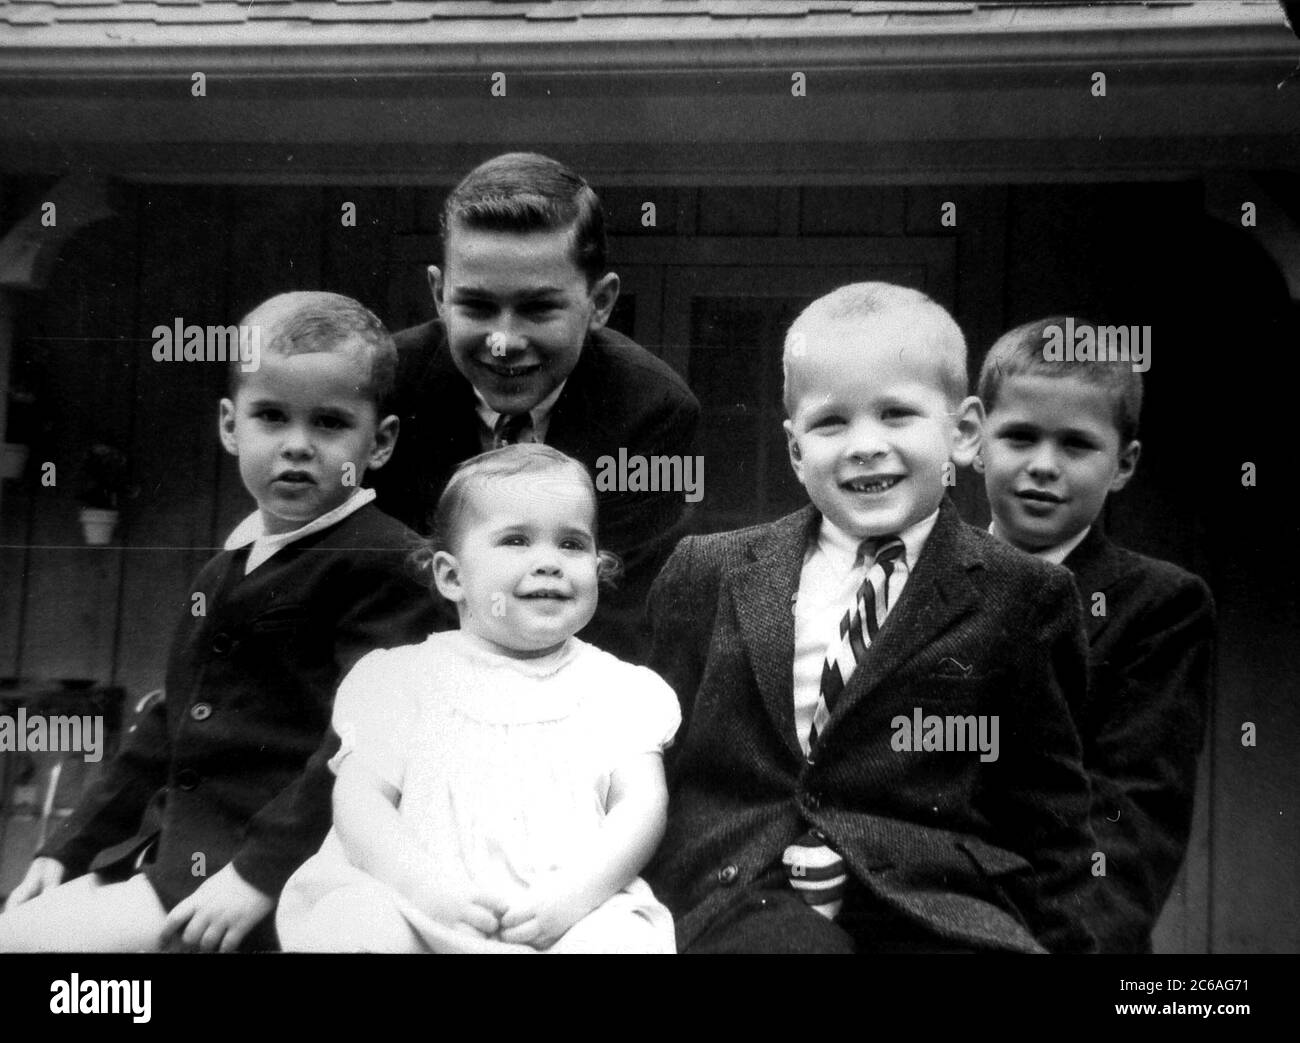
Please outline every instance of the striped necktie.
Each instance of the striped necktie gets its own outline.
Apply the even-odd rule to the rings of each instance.
[[[526,441],[532,441],[532,426],[531,415],[527,412],[516,414],[503,414],[499,415],[493,428],[493,448],[500,448],[504,446]]]
[[[840,620],[836,638],[829,646],[823,668],[820,694],[809,735],[810,763],[816,750],[819,735],[826,727],[837,701],[853,672],[865,657],[866,651],[876,636],[890,607],[890,579],[900,565],[906,570],[905,547],[899,536],[887,536],[863,541],[859,548],[855,569],[871,555],[873,561],[858,589],[855,601]],[[782,862],[790,885],[806,904],[822,915],[834,921],[841,909],[848,884],[848,874],[843,860],[823,831],[813,828],[783,850]],[[895,584],[893,596],[897,601],[899,584]]]
[[[874,559],[857,592],[853,603],[845,612],[838,625],[837,637],[828,648],[821,679],[819,700],[814,714],[810,736],[810,749],[815,750],[818,736],[825,728],[841,693],[881,627],[890,606],[890,580],[901,559],[906,568],[904,543],[898,536],[886,536],[865,540],[860,545],[855,568],[872,555]]]

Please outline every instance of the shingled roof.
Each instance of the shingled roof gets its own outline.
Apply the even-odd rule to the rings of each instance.
[[[371,44],[459,46],[478,43],[557,46],[596,42],[731,40],[967,34],[1121,33],[1196,28],[1222,32],[1236,28],[1280,25],[1282,15],[1275,0],[1151,0],[1103,3],[903,2],[896,0],[514,0],[446,0],[420,3],[403,0],[11,0],[0,5],[0,54],[51,49],[140,49],[236,45],[249,48],[295,46],[342,47]]]
[[[582,170],[625,182],[644,176],[695,182],[708,175],[860,181],[868,168],[884,179],[958,169],[968,177],[1006,177],[1009,170],[1176,171],[1244,161],[1293,165],[1300,119],[1291,79],[1300,51],[1276,0],[1151,0],[1107,3],[905,2],[894,0],[479,0],[419,3],[394,0],[12,0],[0,4],[0,171],[94,168],[126,177],[218,181],[265,177],[291,181],[444,181],[490,151],[523,146],[562,154]],[[1111,79],[1111,100],[1097,105],[1089,79],[1100,69]],[[807,72],[807,104],[792,95],[791,75]],[[510,93],[495,97],[488,81],[508,72]],[[207,79],[202,103],[191,91],[198,72]]]

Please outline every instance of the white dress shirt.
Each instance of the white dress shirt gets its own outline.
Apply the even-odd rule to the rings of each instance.
[[[550,414],[567,381],[562,381],[556,389],[529,411],[531,423],[531,437],[523,440],[543,444],[549,427]],[[485,452],[494,448],[494,432],[497,421],[503,415],[490,407],[475,387],[476,412],[481,421],[480,432],[480,444]]]
[[[846,610],[853,606],[856,593],[873,562],[867,561],[853,567],[862,539],[848,534],[823,517],[817,537],[806,551],[794,606],[795,633],[793,691],[796,733],[806,756],[809,752],[812,721],[820,695],[821,676],[829,645],[838,633],[838,625]],[[896,562],[889,584],[889,609],[894,606],[937,519],[937,511],[900,533],[905,549],[905,557]]]

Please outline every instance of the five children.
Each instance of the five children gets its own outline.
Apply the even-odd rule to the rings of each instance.
[[[511,153],[474,170],[444,208],[444,264],[429,271],[439,321],[393,339],[359,303],[328,293],[272,297],[244,321],[263,326],[263,361],[221,401],[220,433],[258,507],[195,581],[207,611],[185,614],[171,645],[165,699],[140,719],[104,778],[37,858],[0,919],[0,949],[274,948],[330,951],[733,952],[1143,951],[1185,849],[1212,660],[1213,610],[1206,586],[1187,572],[1115,547],[1102,535],[1099,512],[1135,469],[1141,378],[1127,368],[1046,360],[1041,344],[1052,319],[1014,329],[989,351],[975,398],[967,394],[966,342],[949,313],[919,291],[877,282],[846,286],[811,304],[792,325],[783,352],[787,450],[810,506],[774,523],[681,541],[649,590],[682,509],[680,494],[596,493],[590,473],[600,455],[689,453],[699,406],[681,379],[647,351],[604,329],[619,288],[606,264],[600,203],[583,180],[546,157]],[[964,525],[944,493],[957,466],[982,468],[993,515],[992,535]],[[359,479],[395,457],[378,502],[433,535],[418,556],[438,596],[412,574],[410,530],[380,512]],[[614,560],[600,546],[622,553],[629,577],[601,611],[596,588]],[[636,618],[648,600],[653,671],[630,664],[647,653]]]

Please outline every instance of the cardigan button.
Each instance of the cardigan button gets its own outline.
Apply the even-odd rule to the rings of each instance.
[[[201,722],[206,720],[211,717],[213,710],[212,706],[208,703],[204,702],[198,702],[190,709],[190,715],[193,720]]]
[[[199,782],[199,776],[197,772],[189,768],[183,768],[176,773],[175,780],[177,785],[181,790],[188,791],[194,790],[197,786]]]
[[[230,634],[224,632],[220,632],[213,636],[211,644],[212,651],[219,655],[225,655],[229,653],[233,646],[233,640]]]
[[[717,873],[717,878],[720,884],[724,886],[730,886],[735,882],[739,875],[739,868],[734,864],[727,864],[719,869]]]

